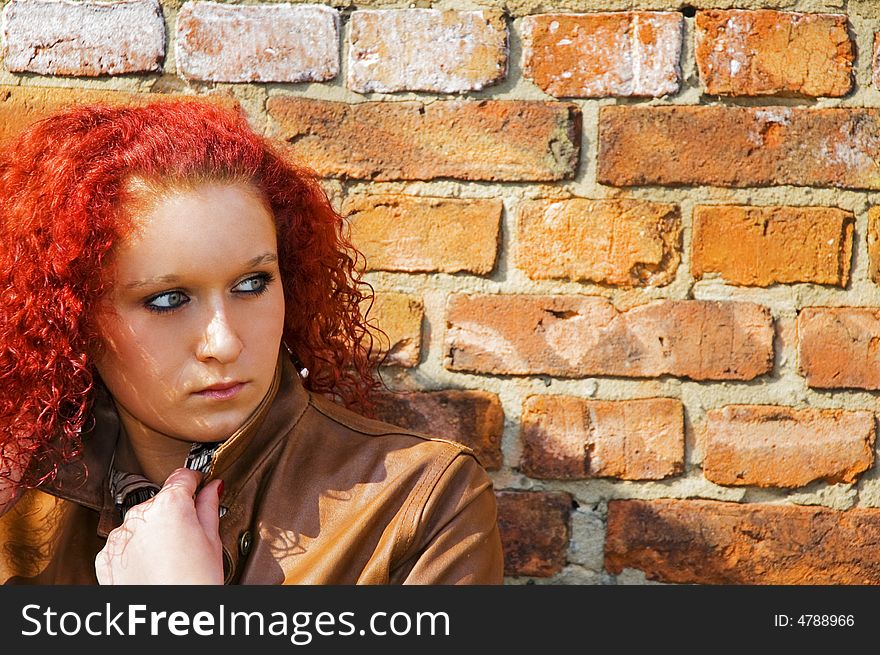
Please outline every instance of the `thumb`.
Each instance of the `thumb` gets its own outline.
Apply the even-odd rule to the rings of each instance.
[[[197,487],[203,475],[200,472],[184,468],[177,468],[168,477],[164,483],[161,491],[172,490],[179,490],[186,494],[191,499],[194,495]]]
[[[195,497],[195,505],[198,521],[207,536],[211,537],[219,535],[219,504],[221,486],[223,484],[221,480],[213,480],[202,488]]]

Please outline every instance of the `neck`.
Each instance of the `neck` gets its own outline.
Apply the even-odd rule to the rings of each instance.
[[[183,467],[192,444],[154,431],[135,419],[121,406],[117,404],[118,415],[123,428],[116,450],[116,469],[142,474],[149,480],[161,486],[173,470]]]

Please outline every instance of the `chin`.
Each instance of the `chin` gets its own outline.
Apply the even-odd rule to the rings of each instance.
[[[238,420],[233,420],[212,422],[207,425],[203,423],[195,427],[191,426],[177,431],[183,440],[202,443],[216,442],[225,440],[229,437],[246,421],[247,414]]]

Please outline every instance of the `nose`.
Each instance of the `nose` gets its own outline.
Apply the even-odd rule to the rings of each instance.
[[[234,362],[242,352],[243,344],[222,304],[212,308],[203,331],[202,338],[197,348],[197,356],[199,360],[204,361],[212,359],[224,364]]]

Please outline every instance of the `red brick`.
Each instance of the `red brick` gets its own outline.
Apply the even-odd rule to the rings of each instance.
[[[0,142],[13,137],[37,121],[65,108],[87,103],[100,103],[114,105],[137,105],[168,100],[190,99],[216,103],[229,108],[240,108],[236,100],[230,96],[219,94],[196,96],[185,96],[178,94],[139,94],[114,91],[37,87],[0,86]]]
[[[183,78],[219,82],[289,82],[325,81],[335,77],[339,70],[339,14],[335,9],[318,5],[262,4],[250,5],[224,4],[213,2],[185,2],[179,13],[176,28],[176,54],[178,71]]]
[[[740,187],[790,184],[872,189],[880,188],[880,111],[874,108],[840,108],[810,109],[783,107],[668,106],[629,107],[606,106],[600,109],[597,180],[604,184],[619,186],[642,185],[710,185],[726,187]]]
[[[379,335],[376,343],[377,355],[382,361],[382,365],[395,365],[405,367],[417,366],[420,360],[421,346],[421,328],[424,312],[424,308],[420,299],[409,294],[392,292],[381,292],[376,294],[374,302],[367,315],[368,322],[384,331],[387,336]]]
[[[609,502],[605,548],[605,566],[610,573],[619,573],[625,568],[641,569],[649,579],[673,583],[698,584],[855,585],[880,583],[880,555],[875,536],[880,528],[880,509],[831,510],[826,508],[770,504],[744,504],[712,501],[663,499],[651,501],[637,500],[613,500]]]
[[[500,225],[503,206],[500,199],[464,199],[394,195],[354,195],[347,198],[343,205],[343,212],[349,218],[353,243],[365,254],[368,269],[409,272],[442,272],[446,273],[467,272],[481,275],[490,273],[495,265],[500,236]]]
[[[498,522],[504,554],[504,575],[517,576],[550,577],[561,571],[567,562],[567,552],[571,535],[570,520],[572,501],[570,494],[559,492],[500,491],[496,493],[498,508]]]
[[[384,392],[376,397],[376,407],[378,418],[387,422],[432,436],[449,439],[464,444],[473,450],[482,465],[488,470],[498,470],[502,463],[501,440],[503,431],[504,417],[500,401],[496,394],[480,391],[455,390],[424,392]]]
[[[880,310],[866,307],[809,307],[801,310],[798,317],[798,342],[799,372],[806,377],[808,386],[816,388],[845,388],[880,389]]]
[[[852,483],[873,464],[873,447],[875,439],[874,414],[867,411],[848,411],[833,409],[798,409],[776,406],[732,405],[708,411],[705,430],[703,470],[706,478],[719,485],[797,488],[818,480],[830,483]]]
[[[772,95],[813,97],[822,96],[843,96],[851,90],[854,47],[847,30],[847,16],[840,14],[813,14],[763,10],[712,10],[698,12],[696,16],[696,62],[706,93],[714,95],[745,95],[749,96]]]
[[[880,88],[880,33],[875,33],[873,41],[872,74],[872,80],[875,87]]]
[[[867,236],[868,252],[868,266],[870,279],[875,283],[880,284],[880,206],[874,206],[869,208],[868,213],[868,232]]]
[[[489,10],[461,11],[416,8],[355,11],[351,14],[348,53],[348,88],[361,93],[409,91],[429,91],[439,93],[456,93],[479,90],[504,78],[507,67],[507,28],[503,13]]]
[[[681,473],[684,465],[684,437],[683,408],[680,401],[669,398],[655,398],[613,401],[591,400],[574,397],[535,395],[527,398],[523,404],[522,427],[523,452],[520,468],[529,477],[545,479],[582,479],[598,477],[611,477],[626,480],[660,479]]]
[[[456,178],[468,180],[504,181],[555,180],[573,177],[576,172],[580,146],[581,114],[575,104],[526,101],[466,100],[434,101],[426,104],[418,101],[347,103],[296,98],[291,96],[271,96],[267,103],[268,112],[277,125],[277,135],[288,142],[292,155],[318,171],[322,175],[376,180]]]
[[[679,12],[614,12],[582,14],[544,14],[527,16],[521,20],[523,48],[523,75],[549,94],[557,97],[660,96],[679,92],[681,72],[679,63],[683,36],[683,18]]]
[[[520,203],[517,214],[516,265],[532,279],[566,279],[624,286],[656,286],[668,284],[674,279],[681,257],[681,217],[677,206],[631,199],[595,200],[574,198],[565,200],[533,200]]]
[[[704,206],[695,208],[692,265],[693,276],[698,279],[709,273],[717,273],[729,284],[767,287],[779,283],[815,283],[845,287],[849,281],[853,241],[854,217],[851,212],[829,207],[782,207]]]
[[[95,76],[160,71],[165,55],[165,24],[158,0],[114,0],[110,2],[83,1],[79,2],[59,2],[55,0],[11,0],[3,10],[3,33],[5,68],[13,72],[27,72],[48,75]]]
[[[651,377],[671,375],[699,380],[751,379],[771,370],[773,361],[773,323],[768,309],[755,304],[742,302],[685,301],[656,301],[620,313],[607,299],[596,296],[456,295],[452,296],[447,308],[446,365],[449,369],[484,373],[524,375],[545,374],[563,377],[582,377],[602,375],[632,377]]]

